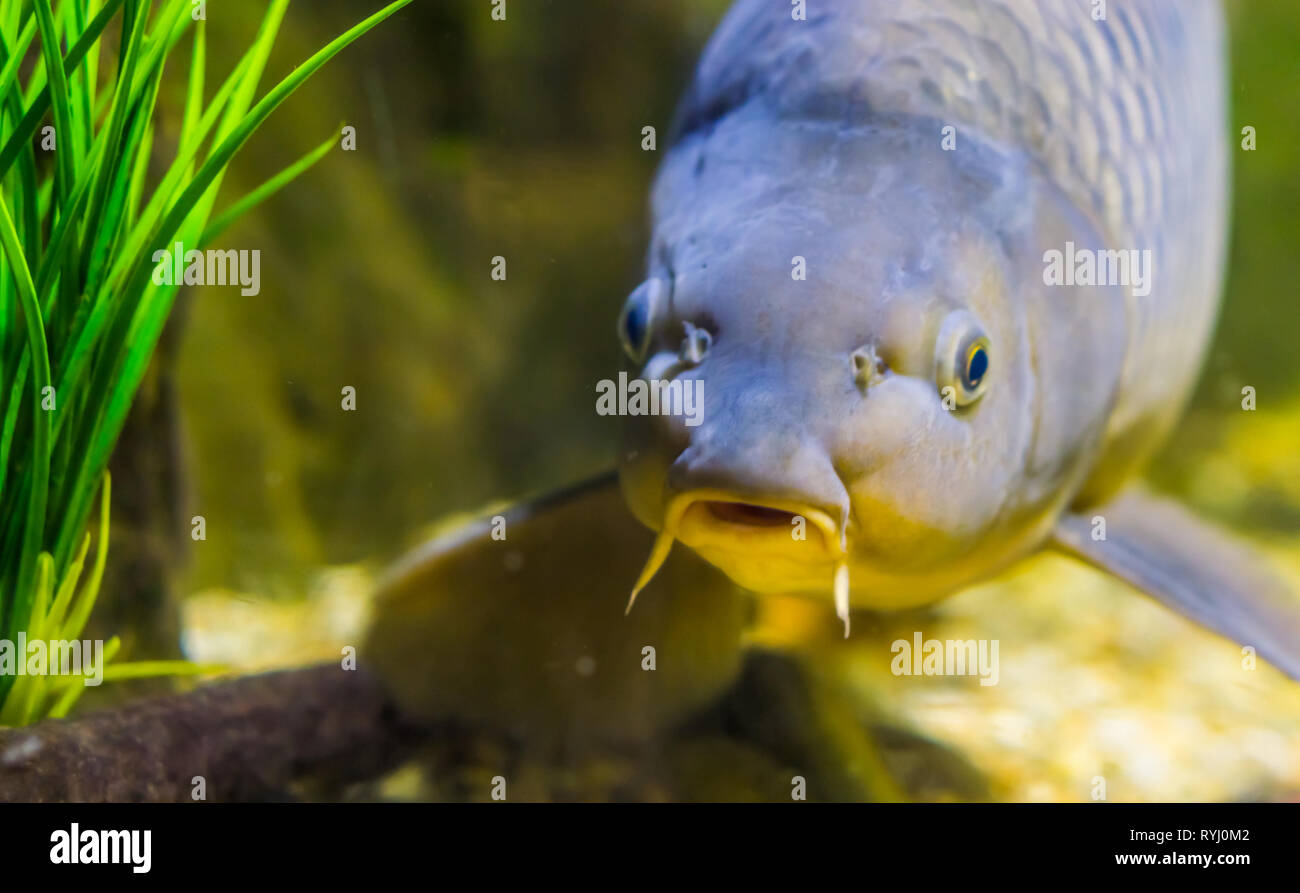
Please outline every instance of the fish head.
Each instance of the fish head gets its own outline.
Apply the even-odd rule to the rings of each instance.
[[[743,113],[712,134],[674,147],[661,170],[654,196],[656,226],[647,279],[629,298],[619,322],[623,340],[644,381],[679,382],[698,402],[695,412],[627,416],[620,479],[632,512],[661,535],[648,575],[676,538],[752,591],[823,594],[851,573],[853,603],[863,607],[901,607],[932,601],[1005,564],[1040,540],[1086,465],[1088,437],[1095,437],[1120,370],[1103,327],[1052,324],[1026,290],[1042,288],[1040,242],[1074,226],[1030,191],[1028,166],[997,151],[973,148],[957,159],[940,147],[939,127],[869,126],[847,137],[842,127],[745,121]],[[1075,365],[1066,359],[1099,354],[1112,363],[1081,408],[1044,398],[1044,369],[1053,388]],[[1040,351],[1064,352],[1065,360],[1038,361]],[[1061,417],[1077,407],[1084,414],[1061,427]],[[1057,426],[1041,439],[1042,423]]]

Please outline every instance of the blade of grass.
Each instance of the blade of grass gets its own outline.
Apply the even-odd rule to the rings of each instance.
[[[63,630],[63,637],[69,639],[79,638],[86,624],[98,594],[105,568],[109,538],[109,509],[111,498],[111,477],[106,471],[100,491],[100,522],[96,547],[96,555],[89,579],[82,586],[69,610],[69,615]]]
[[[58,679],[54,688],[56,696],[54,703],[47,711],[47,715],[57,718],[65,715],[85,691],[86,685],[83,677],[69,676]],[[120,638],[115,636],[104,644],[100,657],[100,668],[102,672],[106,669],[105,665],[115,657],[121,646]]]
[[[83,229],[87,243],[83,256],[82,282],[86,279],[86,273],[93,261],[94,241],[99,235],[103,205],[107,197],[129,111],[128,97],[133,83],[136,64],[144,38],[149,2],[144,0],[138,13],[129,36],[122,69],[113,94],[111,116],[107,127],[108,139],[103,162],[98,168],[92,186],[90,203],[83,222]]]
[[[45,675],[25,674],[17,678],[0,711],[0,725],[22,725],[27,722],[29,714],[44,688]],[[42,553],[37,563],[37,588],[33,604],[35,609],[43,611],[45,605],[48,601],[53,562],[48,553]],[[32,639],[40,638],[41,631],[38,624],[33,630]],[[27,654],[22,654],[17,659],[27,661]]]
[[[22,402],[22,392],[26,385],[30,355],[24,353],[20,360],[11,386],[3,420],[3,425],[0,429],[0,496],[3,496],[9,461],[9,455],[15,427]],[[0,612],[0,629],[3,625],[3,612]]]
[[[111,290],[123,277],[127,268],[139,257],[158,219],[174,196],[183,178],[189,175],[190,168],[203,142],[221,117],[231,96],[253,60],[251,52],[243,57],[215,95],[211,104],[204,112],[197,126],[189,136],[189,140],[179,148],[176,157],[151,197],[135,226],[123,250],[119,251],[117,261],[108,276]]]
[[[85,523],[88,505],[84,504],[89,482],[102,472],[166,317],[174,289],[137,319],[136,312],[149,288],[152,251],[140,259],[124,293],[123,307],[109,332],[109,344],[143,346],[105,359],[95,374],[88,405],[102,407],[83,437],[79,437],[77,455],[85,457],[72,489],[76,503],[64,516],[56,541],[56,560],[67,554],[74,534]],[[210,155],[146,243],[160,249],[177,231],[195,205],[238,150],[271,113],[317,70],[350,44],[411,2],[411,0],[395,0],[320,49],[266,94]]]
[[[269,198],[308,170],[324,157],[337,142],[338,136],[332,135],[317,147],[233,204],[210,222],[200,237],[199,244],[200,249],[207,247],[226,229],[243,215]]]
[[[178,144],[183,145],[187,144],[202,115],[206,60],[206,21],[201,19],[197,22],[192,47],[190,73]]]
[[[164,70],[163,59],[149,60],[152,66],[145,69],[147,76],[144,89],[133,107],[125,135],[120,144],[121,155],[116,173],[108,179],[109,185],[106,202],[100,207],[98,217],[94,220],[93,243],[89,253],[90,260],[82,278],[88,292],[93,294],[101,277],[101,272],[126,223],[125,216],[128,203],[136,155],[148,156],[148,146],[143,142],[145,133],[153,116],[153,111]]]
[[[44,620],[44,628],[51,634],[59,634],[58,638],[68,638],[61,635],[67,610],[77,592],[76,585],[80,579],[91,540],[91,536],[88,532],[83,538],[82,543],[64,575]]]
[[[16,41],[3,40],[5,57],[4,67],[0,71],[0,87],[3,91],[5,101],[11,96],[15,98],[21,106],[21,92],[15,89],[18,83],[16,76],[36,33],[36,18],[30,14],[22,31]]]
[[[264,17],[256,39],[237,67],[240,76],[227,79],[232,91],[225,94],[222,101],[230,103],[220,115],[221,124],[218,131],[219,140],[228,119],[235,115],[242,115],[247,107],[248,84],[259,79],[280,24],[290,0],[274,0]],[[97,295],[103,283],[100,265],[92,265],[84,279],[86,292]],[[139,243],[132,241],[132,249],[118,253],[114,269],[120,268],[123,261],[129,262],[136,258],[135,249],[143,250],[143,240]],[[171,167],[179,173],[188,172],[188,165],[175,164]],[[160,188],[158,192],[164,200],[171,197],[171,189],[165,192]],[[200,142],[195,141],[191,147],[196,153]]]
[[[72,120],[67,79],[49,0],[32,0],[49,80],[50,94],[56,130],[56,139],[62,146],[56,151],[57,191],[60,196],[60,204],[69,197],[75,179],[77,134]]]
[[[83,71],[85,75],[85,86],[88,101],[86,111],[89,121],[93,122],[98,119],[95,114],[97,98],[99,67],[99,60],[101,41],[95,41],[87,50]],[[89,0],[85,12],[91,16],[87,21],[84,15],[78,29],[81,34],[87,33],[88,21],[93,21],[98,12],[99,0]]]
[[[50,455],[50,414],[41,408],[41,400],[50,381],[50,369],[42,319],[33,282],[6,203],[0,195],[0,241],[10,264],[10,273],[15,281],[27,331],[29,348],[34,359],[33,406],[32,487],[29,499],[13,602],[14,607],[9,626],[13,626],[13,620],[29,617],[32,595],[30,588],[34,562],[41,549],[41,540],[44,530]]]
[[[0,150],[0,177],[5,174],[23,148],[28,146],[33,135],[50,106],[50,94],[46,87],[29,101],[23,117]],[[98,39],[124,0],[108,0],[78,40],[69,51],[63,65],[63,71],[67,73],[75,70],[91,47]]]
[[[80,633],[93,609],[106,563],[108,483],[103,471],[180,287],[151,283],[152,249],[179,239],[188,247],[202,245],[321,160],[332,138],[213,217],[213,208],[231,159],[279,104],[343,48],[410,2],[394,1],[332,41],[254,102],[289,0],[270,0],[260,31],[210,104],[205,106],[206,25],[197,25],[190,57],[180,138],[172,163],[140,212],[154,153],[154,107],[169,54],[186,35],[188,0],[63,0],[0,0],[0,319],[0,371],[6,373],[0,445],[0,632]],[[20,711],[24,720],[48,710],[68,710],[77,696],[48,679],[27,685],[0,678],[0,710]],[[96,92],[98,57],[107,26],[119,35],[116,70],[107,89]],[[32,137],[52,109],[58,155],[39,167]],[[90,543],[85,525],[96,489],[102,496],[95,565],[81,582]],[[159,663],[130,669],[111,667],[110,677],[182,670],[182,665]],[[58,375],[57,411],[42,404]],[[21,58],[39,35],[42,45],[29,66]]]
[[[89,151],[94,122],[93,112],[94,106],[94,85],[90,80],[94,66],[95,53],[91,52],[87,55],[86,64],[79,67],[70,79],[70,91],[77,110],[73,120],[79,125],[78,132],[79,143],[77,149],[79,155],[84,157]],[[67,26],[66,46],[75,42],[75,36],[84,32],[87,22],[88,4],[83,0],[73,0],[67,7],[65,18]]]
[[[126,264],[139,257],[154,225],[167,200],[173,193],[202,142],[219,119],[229,98],[252,60],[251,54],[245,54],[214,97],[212,104],[204,113],[189,145],[183,147],[148,203],[128,243],[118,254],[118,265],[111,275],[119,278]],[[70,394],[82,377],[82,370],[93,354],[93,348],[114,305],[112,301],[100,295],[100,299],[83,303],[70,329],[69,338],[74,339],[59,379],[59,394]],[[61,430],[62,416],[56,422],[56,431]],[[50,252],[59,243],[52,237]]]
[[[39,202],[36,197],[37,183],[34,150],[29,143],[21,152],[19,171],[20,186],[16,191],[17,205],[25,249],[30,264],[35,263],[39,249]],[[16,122],[22,119],[22,100],[20,91],[13,89],[13,80],[36,32],[36,17],[29,14],[25,28],[15,45],[0,37],[0,50],[6,57],[4,68],[0,73],[0,99],[6,113]]]

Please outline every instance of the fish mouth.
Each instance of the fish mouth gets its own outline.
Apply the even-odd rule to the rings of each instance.
[[[629,613],[639,592],[650,582],[667,558],[673,542],[678,539],[747,589],[762,592],[831,587],[837,614],[843,619],[847,637],[849,592],[845,510],[837,520],[826,510],[798,500],[769,499],[755,500],[724,491],[696,490],[675,495],[667,505],[661,530],[627,605]]]
[[[760,550],[799,558],[803,561],[827,562],[844,553],[843,528],[827,511],[799,501],[775,500],[752,500],[723,492],[697,491],[688,494],[670,515],[675,522],[677,538],[691,548],[746,552]]]
[[[798,515],[794,512],[753,503],[707,500],[699,504],[719,523],[736,526],[765,528],[778,527],[789,530],[797,523]]]

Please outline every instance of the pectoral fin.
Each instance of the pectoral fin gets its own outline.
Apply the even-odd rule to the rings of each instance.
[[[1255,647],[1257,653],[1294,679],[1300,679],[1300,598],[1266,567],[1265,560],[1246,545],[1216,527],[1197,518],[1175,502],[1140,491],[1130,491],[1088,516],[1069,514],[1062,517],[1054,532],[1054,546],[1126,581],[1162,603],[1215,632],[1242,645]]]
[[[631,516],[612,473],[563,491],[470,521],[414,550],[387,575],[375,602],[374,620],[361,657],[384,678],[404,711],[423,718],[464,720],[567,748],[589,740],[642,740],[720,695],[740,669],[740,635],[751,605],[727,578],[686,549],[676,549],[629,616],[624,615],[628,594],[653,544],[654,535]]]

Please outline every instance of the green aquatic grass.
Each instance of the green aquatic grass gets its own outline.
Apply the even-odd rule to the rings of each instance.
[[[0,0],[0,403],[0,639],[77,638],[94,604],[106,559],[108,516],[107,464],[179,288],[152,282],[153,252],[177,243],[203,248],[235,220],[318,162],[335,142],[337,134],[214,217],[213,210],[225,171],[236,153],[272,112],[334,55],[411,1],[392,2],[330,42],[255,101],[258,86],[290,0],[271,0],[256,36],[206,102],[206,22],[192,19],[192,0],[61,0]],[[0,725],[66,713],[82,689],[79,678],[17,676],[0,676]],[[156,102],[166,76],[187,78],[181,127],[173,155],[164,159],[155,141]],[[104,672],[106,678],[193,670],[182,661],[115,665]],[[101,506],[94,565],[84,568],[92,539],[86,530],[98,492]],[[167,64],[188,49],[188,67],[168,74]]]

